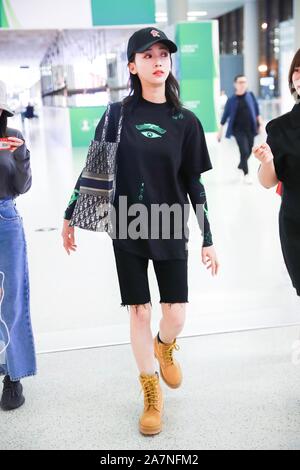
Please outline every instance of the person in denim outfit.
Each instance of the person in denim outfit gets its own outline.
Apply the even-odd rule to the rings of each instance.
[[[22,219],[16,208],[15,199],[19,195],[27,192],[31,188],[32,178],[30,164],[30,153],[25,144],[22,134],[17,130],[7,127],[7,118],[14,114],[7,104],[5,83],[0,82],[0,139],[8,139],[3,142],[11,147],[0,150],[0,375],[4,375],[4,385],[1,400],[1,406],[3,410],[10,410],[18,408],[24,404],[25,400],[20,379],[36,374],[36,362],[34,342],[30,316],[29,281],[26,243]]]

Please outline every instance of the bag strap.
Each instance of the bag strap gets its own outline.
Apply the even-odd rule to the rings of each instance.
[[[106,111],[104,125],[101,138],[101,144],[105,143],[106,139],[107,132],[109,124],[109,120],[113,117],[113,110],[111,106],[111,103],[109,103]],[[119,143],[120,141],[121,134],[123,121],[124,112],[123,111],[123,101],[118,109],[119,113],[119,118],[117,130],[116,143]]]
[[[108,125],[109,121],[109,117],[111,106],[112,105],[108,104],[105,116],[105,120],[103,129],[101,137],[101,143],[102,145],[105,141]]]
[[[116,142],[118,143],[120,142],[122,127],[124,114],[124,110],[123,108],[124,106],[122,101],[120,108],[120,115],[118,125],[117,135]]]

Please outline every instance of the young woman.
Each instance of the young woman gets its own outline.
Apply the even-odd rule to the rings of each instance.
[[[212,241],[207,213],[205,190],[200,178],[202,173],[211,169],[204,133],[200,122],[193,113],[183,108],[179,100],[179,86],[171,71],[171,54],[177,51],[176,45],[161,31],[150,27],[137,31],[129,40],[127,53],[130,76],[131,92],[124,102],[124,120],[118,152],[116,190],[114,204],[118,215],[121,211],[120,198],[126,196],[130,207],[138,203],[143,205],[149,213],[155,204],[164,204],[170,207],[175,204],[181,209],[188,204],[188,193],[197,214],[197,206],[204,207],[203,218],[199,215],[198,221],[203,231],[204,241],[202,251],[202,261],[216,276],[218,269],[218,263]],[[182,372],[179,364],[174,357],[174,350],[179,350],[175,339],[183,329],[188,299],[187,270],[187,236],[182,235],[182,229],[186,228],[186,220],[180,219],[180,230],[172,228],[170,238],[164,238],[159,230],[159,237],[116,237],[113,241],[113,246],[123,306],[130,307],[131,344],[140,374],[140,380],[144,393],[144,411],[140,419],[139,428],[142,433],[148,435],[159,433],[162,428],[162,417],[163,397],[156,368],[155,357],[159,360],[161,376],[169,387],[176,388],[182,384]],[[152,259],[160,292],[162,315],[159,332],[153,341],[150,325],[151,317],[151,302],[147,274],[148,260]],[[62,233],[64,246],[68,253],[76,250],[73,228],[68,225],[75,206],[79,187],[79,179],[66,214]],[[141,224],[141,232],[149,232],[154,224],[153,220]],[[103,117],[96,131],[96,139],[100,140],[104,121]],[[128,216],[127,221],[128,229],[133,217]],[[108,141],[115,140],[112,134],[107,136]],[[181,232],[180,239],[174,236]]]
[[[267,143],[254,148],[254,155],[261,163],[259,171],[259,180],[264,187],[269,189],[277,185],[280,180],[283,184],[282,202],[279,217],[280,236],[283,255],[290,276],[294,287],[300,297],[300,208],[299,204],[300,198],[300,161],[299,157],[300,141],[300,49],[299,49],[292,62],[289,74],[289,84],[291,92],[295,99],[296,103],[291,112],[269,122],[266,129],[268,134]]]
[[[9,143],[9,149],[0,149],[0,375],[5,375],[1,404],[2,410],[11,410],[22,406],[25,400],[20,379],[36,374],[36,362],[33,336],[30,317],[29,286],[26,245],[22,220],[15,206],[15,198],[29,190],[31,186],[30,154],[19,131],[7,127],[7,117],[14,115],[7,104],[5,83],[0,82],[0,139],[8,139],[0,142],[5,144]]]

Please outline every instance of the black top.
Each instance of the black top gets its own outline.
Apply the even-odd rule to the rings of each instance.
[[[0,150],[0,199],[9,198],[9,197],[14,198],[21,194],[25,193],[30,189],[32,181],[32,177],[30,165],[30,153],[25,144],[23,145],[13,152],[13,153],[7,150]],[[24,139],[20,131],[11,128],[7,128],[7,137],[16,137],[23,140]]]
[[[251,131],[252,133],[253,124],[250,110],[245,98],[246,97],[246,93],[242,95],[236,95],[238,100],[238,106],[233,125],[233,130],[234,132],[239,131]]]
[[[133,204],[142,204],[146,206],[150,215],[153,204],[171,206],[175,203],[179,204],[183,212],[183,206],[189,207],[188,194],[196,213],[197,203],[203,212],[198,214],[198,221],[204,237],[204,246],[212,246],[212,240],[207,213],[206,195],[203,185],[200,180],[201,174],[212,168],[201,123],[193,113],[184,108],[178,113],[174,115],[172,109],[168,103],[157,104],[141,98],[135,106],[131,103],[126,105],[120,143],[117,156],[117,169],[116,190],[114,204],[117,215],[117,222],[120,208],[119,201],[119,196],[127,196],[127,209]],[[149,217],[148,232],[146,224],[142,224],[140,232],[146,238],[130,239],[132,238],[120,239],[117,223],[117,237],[113,242],[116,247],[152,259],[186,259],[188,235],[187,221],[182,216],[181,231],[181,239],[175,239],[176,229],[171,223],[171,239],[163,239],[160,229],[158,239],[151,238],[151,225]],[[70,219],[75,206],[76,198],[76,192],[79,188],[79,179],[64,218]],[[100,140],[104,122],[104,116],[96,128],[95,140]],[[139,214],[127,218],[128,226]],[[112,138],[108,134],[107,141]],[[121,104],[116,103],[112,106]]]
[[[300,221],[300,208],[299,204],[300,198],[300,103],[293,107],[292,111],[281,116],[269,122],[266,128],[268,135],[267,143],[270,145],[274,158],[274,164],[276,173],[279,180],[283,182],[282,209]]]
[[[300,202],[300,104],[297,104],[290,112],[270,122],[267,126],[268,137],[267,141],[271,148],[274,156],[274,164],[276,173],[279,180],[283,182],[283,189],[282,202],[279,217],[279,230],[281,245],[284,259],[292,282],[300,297],[300,210],[299,200]]]

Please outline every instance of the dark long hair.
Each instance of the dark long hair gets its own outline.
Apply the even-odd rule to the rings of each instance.
[[[296,101],[300,98],[297,92],[294,87],[293,82],[293,76],[295,69],[296,68],[300,67],[300,50],[299,48],[295,55],[291,64],[290,70],[289,73],[289,85],[291,93],[294,97],[295,97]]]
[[[8,137],[7,136],[7,115],[5,111],[3,110],[1,115],[0,118],[0,138]]]
[[[166,99],[169,104],[172,108],[173,114],[180,112],[183,106],[180,100],[180,87],[178,82],[174,76],[171,71],[170,72],[165,84],[165,89]],[[137,75],[130,73],[129,82],[129,86],[130,90],[129,94],[123,101],[124,104],[131,103],[136,103],[142,95],[142,85],[140,79]],[[136,53],[135,53],[129,58],[129,63],[134,62]],[[172,65],[172,58],[171,60],[171,67]]]

